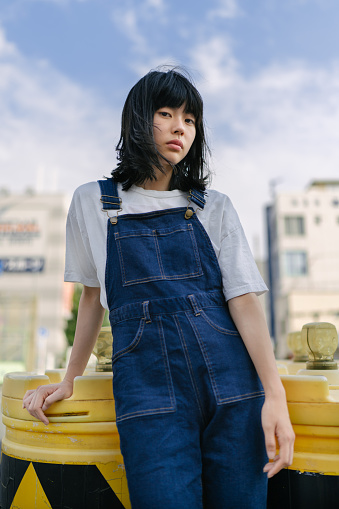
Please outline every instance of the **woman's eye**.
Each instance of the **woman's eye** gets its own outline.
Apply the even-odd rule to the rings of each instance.
[[[164,117],[170,116],[171,115],[167,112],[163,111],[158,113],[160,114],[160,115]]]
[[[195,125],[195,120],[191,118],[188,118],[184,121],[186,121],[186,123],[190,124]]]

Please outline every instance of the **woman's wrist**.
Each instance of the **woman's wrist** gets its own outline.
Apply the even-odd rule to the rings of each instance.
[[[66,374],[63,380],[62,381],[63,384],[68,384],[73,386],[74,382],[74,378],[78,375],[75,374],[66,372]]]
[[[280,398],[285,400],[286,402],[286,393],[283,385],[280,379],[279,380],[279,381],[275,383],[270,383],[266,386],[264,385],[265,398],[273,398],[278,399]]]

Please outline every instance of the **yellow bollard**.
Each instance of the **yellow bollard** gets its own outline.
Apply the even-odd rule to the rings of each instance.
[[[332,324],[324,323],[311,323],[304,326],[302,330],[302,340],[309,357],[306,369],[299,370],[297,374],[293,375],[282,374],[281,378],[285,389],[290,417],[296,436],[294,456],[292,465],[278,474],[269,481],[269,488],[267,509],[333,509],[338,507],[339,493],[339,389],[337,364],[333,359],[333,355],[337,347],[338,339],[337,331]]]
[[[293,362],[296,363],[303,363],[303,364],[307,361],[308,357],[307,351],[303,342],[302,343],[301,331],[296,331],[288,334],[287,339],[287,343],[288,347],[293,353]]]
[[[296,374],[300,369],[304,369],[306,367],[306,363],[308,356],[301,338],[301,331],[296,331],[288,334],[287,338],[287,342],[288,348],[292,351],[293,355],[293,359],[289,360],[281,359],[277,360],[277,365],[279,374]]]
[[[92,353],[97,357],[96,371],[103,372],[112,372],[112,335],[110,326],[106,326],[101,328],[99,335]]]
[[[334,361],[334,354],[338,345],[338,335],[334,325],[326,322],[321,322],[319,323],[310,323],[303,326],[301,333],[303,345],[308,352],[308,356],[309,360],[306,364],[306,369],[298,372],[301,375],[314,375],[318,376],[322,375],[326,377],[330,385],[335,385],[339,387],[339,373],[337,361]]]
[[[2,479],[2,509],[44,509],[49,508],[96,509],[130,509],[126,477],[119,444],[119,438],[115,421],[115,414],[112,390],[112,373],[103,373],[89,372],[80,377],[76,377],[74,383],[74,392],[71,398],[54,404],[47,412],[50,424],[46,426],[32,417],[22,406],[22,398],[26,390],[34,389],[43,384],[54,383],[62,380],[63,371],[53,370],[41,376],[25,373],[11,373],[6,375],[3,383],[2,410],[6,433],[2,443],[1,475]]]

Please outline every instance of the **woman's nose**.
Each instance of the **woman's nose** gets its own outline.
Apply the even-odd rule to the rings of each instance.
[[[185,126],[183,121],[180,119],[176,119],[176,120],[173,124],[173,130],[174,134],[178,134],[183,135],[185,130]]]

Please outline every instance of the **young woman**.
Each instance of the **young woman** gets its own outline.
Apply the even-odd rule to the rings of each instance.
[[[65,378],[61,384],[43,386],[25,395],[24,405],[31,414],[48,425],[48,420],[44,413],[52,402],[71,396],[74,377],[83,373],[101,326],[105,307],[109,309],[113,335],[113,385],[118,427],[133,509],[177,509],[266,508],[267,479],[292,463],[294,436],[288,414],[284,391],[276,367],[269,335],[257,296],[267,290],[252,257],[237,215],[228,197],[216,191],[206,190],[208,173],[205,162],[206,150],[203,119],[203,103],[198,91],[184,75],[175,70],[150,72],[133,87],[128,96],[123,110],[121,136],[117,147],[119,162],[110,179],[85,184],[76,191],[68,214],[65,280],[81,282],[84,286],[80,304],[73,350]],[[276,457],[276,437],[280,451]]]

